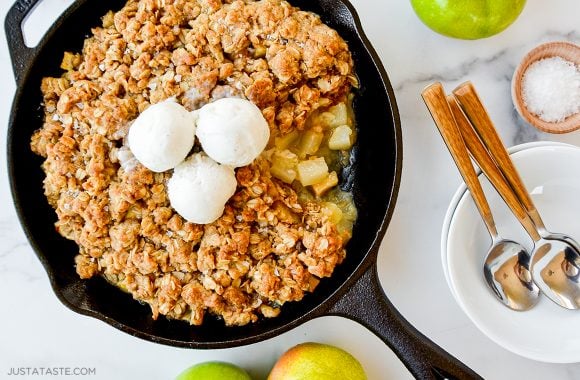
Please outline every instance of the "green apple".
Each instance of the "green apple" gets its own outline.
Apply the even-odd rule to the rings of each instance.
[[[363,368],[359,361],[349,353],[337,347],[329,345],[309,342],[300,344],[285,352],[276,363],[269,375],[268,380],[300,380],[304,379],[313,380],[366,380],[367,378]]]
[[[211,362],[206,362],[195,365],[185,370],[177,376],[175,380],[247,380],[252,380],[248,373],[244,370],[232,364],[218,361],[209,361]]]
[[[504,30],[516,20],[525,6],[526,0],[411,0],[412,5],[419,18],[429,27],[440,34],[461,39],[478,39],[492,36]]]

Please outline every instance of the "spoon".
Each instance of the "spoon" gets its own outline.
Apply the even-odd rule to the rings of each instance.
[[[455,89],[453,93],[477,133],[496,163],[496,166],[501,172],[531,220],[537,234],[530,235],[534,241],[534,248],[532,255],[530,267],[533,280],[545,295],[560,306],[569,309],[580,309],[580,246],[574,239],[567,235],[548,231],[537,209],[525,187],[514,165],[472,83],[466,82]],[[523,225],[521,216],[514,211],[514,204],[507,203]],[[505,189],[495,187],[501,195]]]
[[[519,307],[509,306],[516,310],[526,310],[538,303],[540,290],[532,280],[532,276],[529,270],[530,260],[530,253],[519,243],[504,239],[503,241],[499,241],[497,246],[488,253],[484,262],[484,276],[491,289],[496,292],[500,289],[509,289],[513,291],[526,292],[518,299],[513,300],[519,302]],[[535,239],[539,238],[531,220],[521,205],[478,136],[453,95],[448,95],[447,100],[461,134],[469,152],[484,174],[498,187],[502,189],[501,193],[506,203],[513,204],[525,230]],[[515,281],[514,276],[508,276],[510,270],[516,273],[520,283],[505,285],[506,281]],[[490,232],[494,242],[498,239]]]
[[[539,301],[539,290],[531,280],[531,275],[528,268],[530,256],[523,246],[513,241],[500,238],[493,219],[490,208],[470,158],[464,141],[456,123],[452,109],[448,103],[442,86],[439,82],[429,86],[422,91],[422,96],[467,186],[477,208],[492,239],[492,245],[486,256],[484,275],[489,286],[498,299],[505,305],[515,310],[527,310],[531,308]],[[455,102],[456,109],[461,111]],[[491,165],[495,166],[490,160]]]

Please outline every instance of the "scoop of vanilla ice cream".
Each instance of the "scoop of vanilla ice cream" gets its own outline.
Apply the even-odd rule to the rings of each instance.
[[[270,135],[269,127],[259,108],[249,101],[238,98],[222,98],[204,106],[195,113],[197,120],[197,130],[196,134],[205,152],[216,161],[222,164],[237,167],[248,165],[261,154],[268,142]]]
[[[222,215],[226,203],[236,190],[237,182],[233,168],[219,164],[209,157],[202,153],[196,153],[176,167],[167,185],[170,203],[177,213],[190,222],[198,224],[205,224],[213,222]]]
[[[128,135],[128,144],[133,155],[147,168],[155,172],[162,172],[173,168],[185,159],[193,147],[195,139],[195,118],[184,107],[172,100],[165,101],[152,105],[139,115],[130,127]]]

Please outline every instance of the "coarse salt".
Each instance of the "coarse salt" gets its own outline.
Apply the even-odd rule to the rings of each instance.
[[[531,112],[535,114],[541,119],[547,122],[559,122],[574,114],[580,112],[580,71],[577,65],[560,57],[552,57],[540,60],[529,66],[523,77],[522,93],[525,106]]]

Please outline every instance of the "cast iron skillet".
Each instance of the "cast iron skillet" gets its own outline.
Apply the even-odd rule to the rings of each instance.
[[[8,13],[5,26],[18,87],[13,105],[8,132],[8,162],[12,193],[20,220],[31,244],[46,270],[58,299],[73,311],[99,319],[131,335],[155,342],[174,346],[196,348],[223,348],[255,343],[282,333],[311,319],[325,315],[339,315],[359,322],[383,340],[398,356],[414,376],[423,379],[450,377],[462,379],[479,378],[477,374],[429,340],[409,324],[387,299],[378,281],[376,262],[379,245],[392,215],[399,186],[402,164],[402,150],[400,122],[393,91],[379,59],[362,31],[360,22],[351,4],[344,0],[293,0],[292,4],[321,15],[324,21],[339,32],[348,42],[353,55],[361,87],[357,92],[354,107],[359,130],[352,170],[344,174],[343,185],[352,189],[359,214],[345,262],[338,267],[331,278],[323,280],[315,292],[300,302],[286,304],[280,317],[241,327],[225,327],[221,321],[208,317],[202,326],[195,327],[183,322],[164,319],[152,320],[149,308],[134,301],[131,296],[118,290],[101,279],[80,280],[75,271],[73,259],[78,250],[74,243],[61,237],[53,228],[56,217],[43,195],[41,163],[42,159],[31,152],[29,145],[31,133],[42,126],[43,112],[41,106],[40,80],[43,76],[60,76],[59,65],[64,51],[81,51],[83,41],[90,33],[90,28],[100,24],[100,17],[110,9],[119,10],[126,0],[78,0],[58,19],[36,48],[27,48],[24,43],[21,24],[38,0],[18,0]]]

